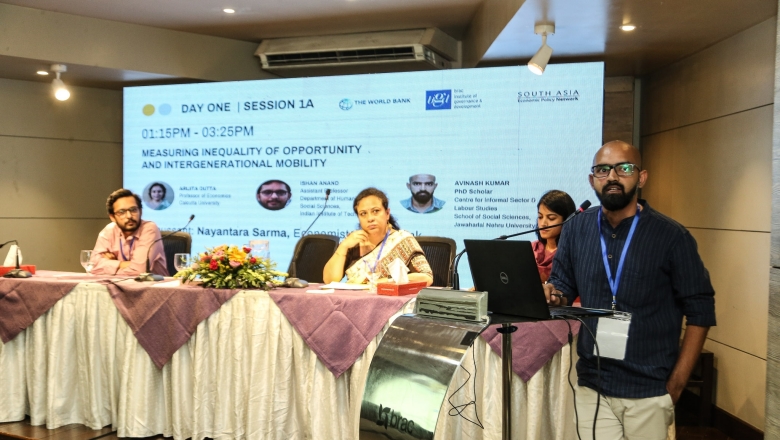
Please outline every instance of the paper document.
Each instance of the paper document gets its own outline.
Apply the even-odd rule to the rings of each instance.
[[[332,282],[321,286],[321,289],[326,289],[347,290],[368,290],[370,286],[366,284],[355,284],[336,282]]]

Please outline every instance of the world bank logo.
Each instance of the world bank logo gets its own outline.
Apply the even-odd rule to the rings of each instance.
[[[343,110],[350,110],[353,106],[352,100],[344,98],[346,99],[342,99],[339,103],[339,107]]]
[[[448,90],[432,90],[426,91],[426,110],[437,110],[452,109],[452,89]]]

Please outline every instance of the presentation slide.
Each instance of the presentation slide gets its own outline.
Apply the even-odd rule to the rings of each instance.
[[[271,258],[286,271],[296,243],[324,206],[326,189],[331,189],[327,206],[309,234],[334,234],[342,238],[359,227],[352,205],[355,194],[372,185],[388,194],[390,209],[402,228],[416,235],[451,237],[461,250],[464,238],[488,239],[536,227],[537,199],[550,188],[567,191],[578,205],[587,199],[597,202],[586,180],[593,155],[602,143],[603,63],[551,64],[542,76],[533,75],[525,66],[437,71],[126,88],[124,92],[124,186],[143,196],[143,218],[157,223],[162,229],[173,230],[182,227],[193,213],[196,217],[188,229],[193,239],[193,254],[218,244],[246,244],[253,240],[269,240]],[[459,267],[462,287],[471,286],[468,262],[464,257]],[[429,205],[426,212],[418,212],[417,206]],[[518,239],[535,240],[534,233]]]

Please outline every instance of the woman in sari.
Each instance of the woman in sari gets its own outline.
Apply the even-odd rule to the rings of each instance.
[[[537,223],[537,227],[541,228],[562,223],[567,218],[575,211],[575,204],[571,197],[566,193],[559,190],[552,190],[547,192],[541,197],[537,206],[538,212]],[[538,241],[532,243],[537,265],[542,282],[546,282],[550,275],[554,256],[557,249],[557,242],[562,230],[562,226],[559,226],[538,231],[537,232]]]
[[[353,209],[359,219],[360,229],[349,234],[340,244],[334,254],[327,263],[323,271],[323,280],[327,283],[340,281],[346,273],[348,283],[367,283],[373,272],[378,279],[378,283],[386,281],[390,274],[390,266],[398,258],[409,270],[408,277],[409,281],[423,281],[430,285],[433,281],[432,271],[421,248],[412,234],[400,229],[395,219],[391,216],[386,195],[376,188],[366,188],[354,198]]]

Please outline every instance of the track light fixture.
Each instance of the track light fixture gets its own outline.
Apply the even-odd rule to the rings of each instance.
[[[542,35],[542,45],[540,48],[528,63],[529,70],[535,74],[542,75],[551,57],[553,51],[551,47],[546,44],[548,34],[554,34],[555,30],[555,24],[536,24],[534,30],[535,34]]]
[[[66,65],[60,64],[52,64],[50,70],[56,74],[56,78],[52,81],[52,85],[56,99],[63,101],[69,99],[70,93],[63,82],[60,78],[61,73],[68,71]]]

